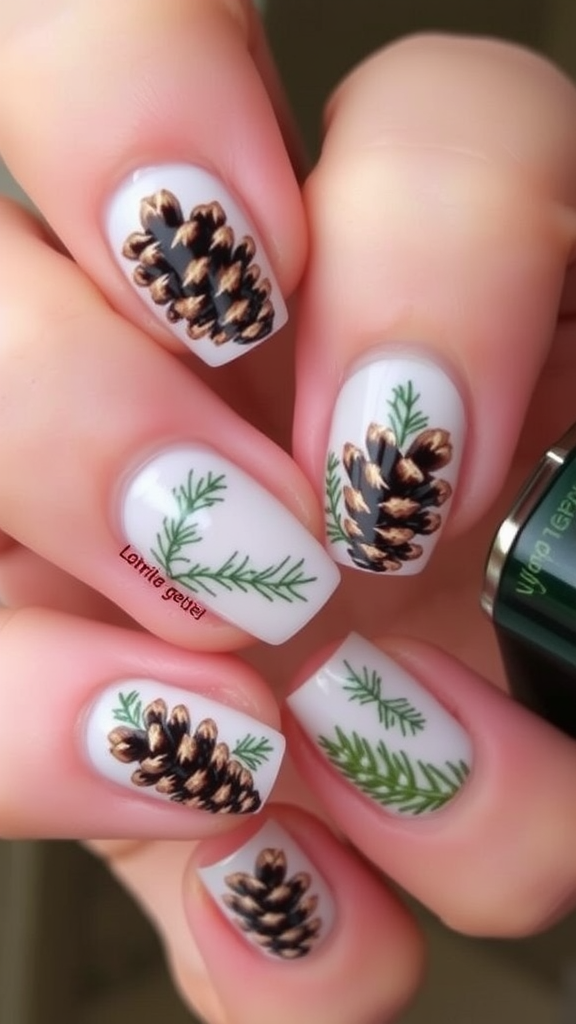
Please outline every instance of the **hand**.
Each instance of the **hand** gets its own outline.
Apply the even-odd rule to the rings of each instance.
[[[0,525],[4,531],[0,578],[5,603],[0,670],[10,714],[2,719],[1,829],[5,835],[107,837],[98,847],[158,924],[181,991],[212,1024],[302,1019],[344,1024],[393,1017],[417,985],[423,950],[414,923],[380,877],[319,820],[326,812],[369,860],[455,927],[474,934],[519,935],[541,927],[573,901],[573,744],[489,685],[499,677],[494,643],[477,607],[483,559],[499,513],[539,452],[569,421],[574,368],[569,263],[574,234],[574,91],[556,72],[535,58],[501,44],[437,39],[410,40],[374,57],[344,82],[331,102],[324,152],[301,197],[291,162],[293,133],[258,26],[243,5],[198,1],[186,6],[101,5],[39,13],[31,3],[4,32],[0,73],[0,145],[6,160],[76,262],[67,259],[35,221],[5,203],[2,216]],[[282,538],[314,563],[316,604],[329,596],[333,570],[297,525],[321,538],[326,456],[334,405],[356,359],[385,353],[415,373],[432,364],[451,423],[458,423],[461,395],[468,428],[451,430],[454,453],[441,478],[463,457],[447,529],[428,569],[414,578],[346,569],[332,601],[280,650],[260,643],[245,654],[259,672],[230,654],[263,630],[264,614],[243,595],[227,609],[203,592],[212,609],[196,619],[184,605],[191,580],[169,599],[120,552],[139,548],[126,523],[151,522],[148,544],[174,571],[173,551],[155,547],[165,520],[149,518],[149,499],[127,516],[127,488],[148,460],[180,444],[208,447],[281,501],[289,519],[255,490],[216,541],[221,558],[258,541],[271,559]],[[249,822],[148,798],[154,787],[137,791],[104,741],[124,758],[144,725],[165,743],[167,717],[192,693],[212,702],[212,717],[236,751],[245,733],[267,741],[272,769],[281,747],[278,709],[260,673],[281,693],[308,677],[351,629],[376,637],[435,700],[429,718],[449,740],[470,736],[468,775],[453,801],[427,817],[395,812],[357,793],[311,743],[320,732],[291,700],[310,737],[286,716],[291,752],[306,783],[287,773],[276,795],[292,806],[272,805]],[[145,268],[136,287],[129,283],[137,247],[133,240],[120,270],[110,236],[109,199],[134,168],[183,164],[205,168],[225,185],[234,211],[246,211],[259,253],[269,264],[275,310],[302,285],[297,330],[294,462],[286,455],[293,412],[289,337],[265,335],[258,352],[214,372],[182,353],[199,323],[150,300]],[[323,917],[319,942],[291,965],[263,956],[225,919],[196,872],[244,845],[268,818],[279,822],[310,859]],[[294,608],[285,601],[265,629],[295,631]],[[266,296],[261,296],[255,321],[266,331]],[[38,800],[38,778],[51,799]]]

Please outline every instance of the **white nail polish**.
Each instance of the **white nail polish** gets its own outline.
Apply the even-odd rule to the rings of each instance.
[[[197,694],[150,679],[127,679],[110,686],[98,696],[88,712],[85,728],[86,751],[91,764],[99,774],[137,794],[217,814],[246,814],[258,812],[267,800],[279,770],[285,746],[282,734],[234,708]]]
[[[459,469],[465,434],[465,417],[462,399],[450,377],[434,363],[422,357],[391,354],[361,364],[344,384],[337,399],[331,427],[326,466],[325,493],[326,532],[330,551],[335,561],[372,573],[414,575],[424,569],[446,520]]]
[[[335,769],[364,794],[390,812],[401,815],[417,815],[439,810],[457,795],[469,775],[472,762],[472,746],[467,733],[436,699],[401,666],[357,634],[351,634],[311,678],[289,696],[287,703],[304,730]]]
[[[242,933],[245,938],[269,956],[288,961],[301,958],[312,952],[331,930],[335,916],[334,901],[330,890],[316,867],[288,833],[275,822],[269,820],[249,841],[222,861],[199,869],[198,875],[221,911]]]
[[[197,355],[211,366],[220,366],[251,350],[280,329],[287,320],[286,307],[261,243],[240,207],[219,179],[201,168],[183,164],[169,164],[137,170],[121,185],[109,204],[106,216],[106,228],[112,251],[122,270],[165,327],[172,331]]]
[[[182,445],[165,451],[153,459],[135,475],[125,490],[122,509],[122,528],[127,541],[183,593],[192,594],[218,615],[270,644],[281,644],[303,627],[328,599],[338,583],[338,573],[323,548],[276,498],[240,469],[212,450]]]

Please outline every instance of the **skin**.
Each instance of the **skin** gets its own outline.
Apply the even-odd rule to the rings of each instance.
[[[0,723],[0,749],[10,769],[0,773],[0,825],[3,836],[76,836],[90,841],[149,914],[163,938],[177,986],[209,1024],[303,1023],[362,1024],[393,1019],[418,986],[424,953],[417,929],[379,872],[401,884],[456,929],[470,934],[516,936],[542,929],[575,902],[574,744],[504,696],[494,639],[477,606],[483,562],[495,526],[542,449],[570,425],[576,359],[572,321],[576,186],[575,91],[559,72],[535,56],[501,43],[431,37],[409,39],[376,54],[344,79],[327,106],[324,152],[301,190],[299,147],[264,39],[248,4],[227,0],[71,4],[30,0],[0,15],[0,151],[51,229],[6,202],[1,203],[0,296],[0,596],[0,673],[5,706],[27,721],[36,741],[23,753],[8,716]],[[191,629],[139,586],[126,586],[110,518],[120,477],[151,447],[176,438],[211,442],[259,480],[320,538],[323,466],[331,410],[350,363],[375,347],[415,345],[450,370],[466,403],[469,437],[448,531],[423,577],[379,580],[349,570],[329,606],[279,653],[208,614]],[[70,738],[90,698],[112,678],[139,671],[212,694],[276,727],[280,700],[352,628],[377,639],[452,711],[473,737],[475,769],[457,801],[423,821],[392,819],[367,803],[320,761],[287,713],[283,717],[292,759],[269,809],[318,861],[337,895],[338,921],[329,941],[306,960],[288,967],[271,963],[246,946],[215,909],[196,878],[195,866],[235,848],[254,824],[182,817],[178,809],[127,799],[91,775]],[[150,315],[115,267],[100,229],[103,203],[114,186],[135,166],[182,158],[216,172],[236,194],[259,230],[285,297],[300,299],[289,330],[251,356],[213,373],[201,366]],[[40,807],[34,796],[39,772],[49,771],[55,798]]]

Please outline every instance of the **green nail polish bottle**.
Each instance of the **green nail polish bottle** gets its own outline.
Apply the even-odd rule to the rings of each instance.
[[[512,694],[537,713],[570,735],[576,738],[576,424],[544,456],[518,497],[510,513],[499,528],[488,556],[481,605],[494,622]]]

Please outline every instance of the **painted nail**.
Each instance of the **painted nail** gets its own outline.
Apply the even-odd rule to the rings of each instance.
[[[137,793],[217,814],[246,814],[258,812],[263,806],[274,784],[283,756],[285,741],[280,733],[236,709],[196,694],[149,679],[127,679],[109,687],[100,694],[89,710],[84,731],[88,757],[93,767],[106,778]]]
[[[287,320],[286,306],[261,244],[243,212],[219,179],[201,168],[181,163],[138,169],[122,184],[112,199],[107,210],[106,227],[112,251],[121,268],[156,315],[196,354],[211,366],[223,365],[253,348],[280,329]]]
[[[465,423],[463,402],[452,380],[438,366],[421,357],[389,355],[361,365],[344,384],[338,397],[331,426],[325,477],[326,532],[330,551],[335,561],[374,573],[417,574],[425,567],[445,522],[458,471],[464,439]]]
[[[183,591],[196,595],[215,613],[270,644],[280,644],[302,628],[326,602],[338,583],[338,572],[321,545],[283,505],[252,478],[212,450],[183,446],[165,451],[142,468],[130,482],[123,497],[122,522],[124,535],[140,554]]]
[[[387,810],[399,815],[418,815],[438,810],[457,795],[469,775],[472,762],[472,745],[465,730],[405,669],[357,634],[351,634],[311,678],[289,696],[287,703],[305,731],[332,765],[361,792]]]
[[[328,886],[314,865],[290,835],[274,821],[269,820],[249,841],[222,861],[199,869],[199,877],[223,914],[240,929],[245,938],[271,957],[292,960],[306,956],[324,939],[332,926],[335,916],[334,901]]]

